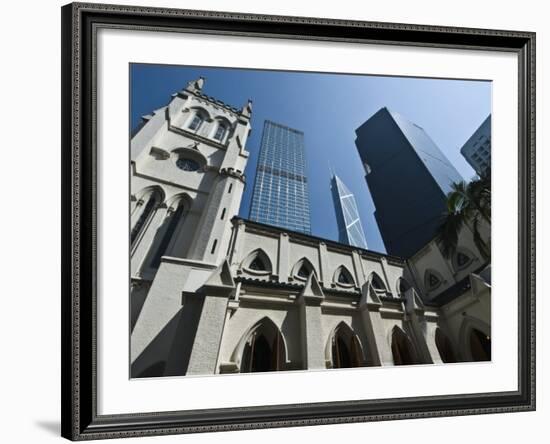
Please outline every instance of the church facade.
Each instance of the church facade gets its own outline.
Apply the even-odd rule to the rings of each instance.
[[[490,360],[490,269],[477,250],[467,226],[463,231],[459,248],[454,258],[445,260],[434,240],[407,260],[237,217],[245,184],[244,171],[249,155],[245,145],[251,128],[252,102],[237,109],[203,93],[204,79],[200,78],[173,95],[169,104],[146,117],[131,139],[130,278],[130,333],[131,377],[145,377],[317,369]]]

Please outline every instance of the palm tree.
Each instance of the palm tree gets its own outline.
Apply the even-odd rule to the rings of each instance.
[[[443,255],[449,259],[455,252],[457,247],[459,234],[465,224],[470,225],[473,233],[474,243],[485,260],[490,260],[490,246],[487,241],[483,239],[480,233],[480,226],[482,219],[490,224],[491,220],[491,187],[490,170],[479,178],[467,183],[463,181],[452,184],[452,190],[447,194],[446,207],[443,217],[443,221],[438,230],[437,235],[437,239],[441,247]]]

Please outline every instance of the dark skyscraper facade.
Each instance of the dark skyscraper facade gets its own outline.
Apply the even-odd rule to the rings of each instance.
[[[491,115],[489,115],[463,146],[460,151],[466,160],[478,175],[483,175],[490,169],[491,163]]]
[[[353,194],[346,186],[338,176],[334,174],[331,180],[331,188],[335,209],[339,235],[339,242],[365,249],[367,249],[367,243],[363,229],[357,205]]]
[[[310,234],[311,230],[308,187],[306,173],[306,166],[304,136],[303,132],[269,121],[265,121],[263,131],[250,212],[251,220],[303,233]]]
[[[366,178],[375,207],[375,217],[388,254],[409,258],[434,238],[446,207],[446,195],[451,189],[452,183],[462,181],[462,177],[422,128],[386,108],[382,108],[356,130],[356,144],[366,172]]]

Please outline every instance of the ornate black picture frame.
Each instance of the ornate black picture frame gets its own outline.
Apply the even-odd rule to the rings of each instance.
[[[526,32],[476,29],[295,17],[274,16],[77,3],[62,7],[62,436],[72,440],[94,439],[337,423],[524,411],[535,410],[535,33]],[[98,211],[96,197],[98,174],[96,160],[96,42],[98,28],[201,33],[237,36],[312,40],[510,52],[517,54],[519,69],[519,135],[518,146],[519,168],[519,228],[518,391],[444,396],[409,397],[381,400],[364,400],[167,412],[144,412],[139,414],[97,415],[96,332],[97,325],[96,220]]]

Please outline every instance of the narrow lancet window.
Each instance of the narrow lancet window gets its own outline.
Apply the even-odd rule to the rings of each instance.
[[[174,235],[177,227],[183,215],[184,206],[182,201],[180,200],[177,205],[176,209],[164,220],[167,225],[166,230],[163,235],[152,262],[151,265],[156,268],[160,265],[160,261],[162,256],[166,254],[167,250]]]
[[[132,246],[144,228],[148,220],[149,220],[157,206],[159,201],[159,195],[155,192],[149,193],[145,199],[146,200],[144,208],[131,231],[130,241]]]

